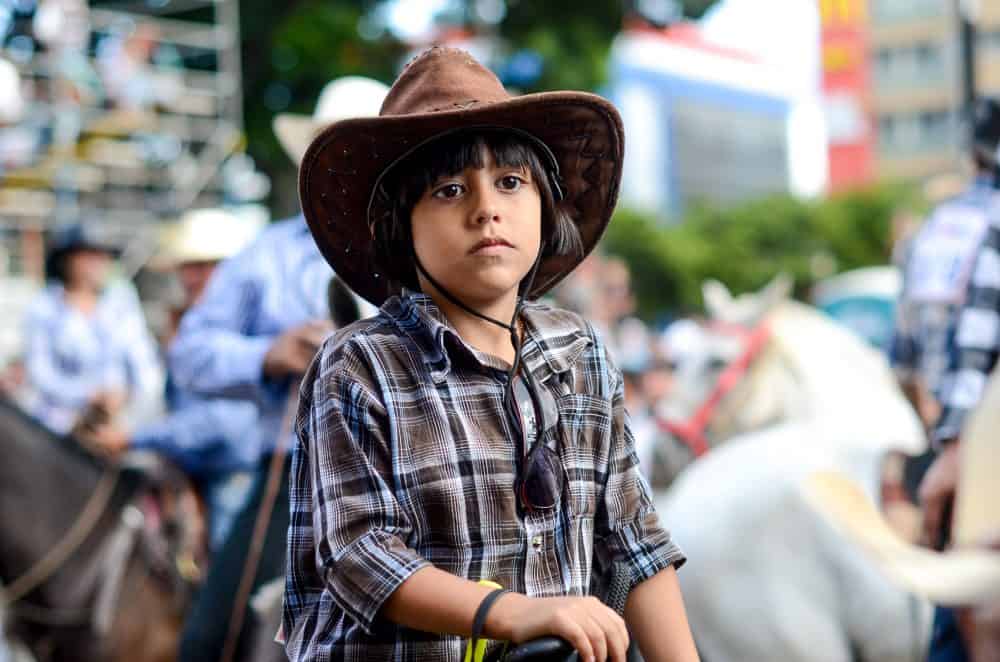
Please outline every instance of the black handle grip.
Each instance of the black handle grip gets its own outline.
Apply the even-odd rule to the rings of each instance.
[[[510,648],[504,658],[504,662],[578,662],[578,655],[574,648],[567,642],[559,637],[549,636],[525,642]]]

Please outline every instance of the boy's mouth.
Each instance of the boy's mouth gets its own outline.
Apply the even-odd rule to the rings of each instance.
[[[489,237],[480,241],[471,248],[469,254],[495,254],[514,247],[511,243],[502,237]]]

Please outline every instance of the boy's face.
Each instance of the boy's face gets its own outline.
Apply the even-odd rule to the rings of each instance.
[[[487,305],[500,302],[506,297],[516,297],[517,286],[531,268],[539,252],[541,237],[541,201],[538,188],[527,168],[497,166],[491,154],[486,149],[482,169],[471,167],[453,176],[443,177],[429,187],[412,210],[411,221],[414,250],[428,273],[446,289],[469,305]]]

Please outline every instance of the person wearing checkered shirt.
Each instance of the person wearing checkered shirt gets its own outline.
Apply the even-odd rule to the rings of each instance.
[[[919,495],[923,508],[925,542],[937,547],[947,544],[951,510],[958,478],[958,461],[961,430],[969,412],[979,404],[988,377],[995,367],[1000,349],[1000,197],[993,193],[987,206],[988,227],[976,252],[968,284],[957,319],[947,370],[950,380],[941,394],[942,411],[931,432],[932,445],[936,450],[936,456],[921,481]],[[986,98],[977,104],[974,136],[977,162],[990,166],[996,188],[1000,174],[1000,103]],[[936,614],[929,662],[950,662],[968,659],[966,645],[959,633],[953,610],[938,607]]]
[[[595,245],[610,218],[621,172],[622,127],[613,106],[596,96],[566,92],[511,98],[492,74],[461,50],[434,48],[415,58],[392,85],[379,117],[333,124],[316,138],[299,168],[303,211],[321,250],[340,278],[362,297],[382,307],[379,315],[347,327],[326,342],[302,381],[290,486],[291,516],[283,627],[287,655],[296,662],[482,659],[475,641],[497,640],[485,650],[500,654],[500,640],[517,643],[545,636],[563,637],[585,660],[624,662],[630,631],[647,661],[697,661],[675,571],[685,559],[658,517],[637,460],[624,400],[623,380],[597,333],[580,316],[533,301],[576,267]]]
[[[986,381],[996,365],[1000,343],[1000,229],[993,214],[993,221],[977,254],[964,305],[959,312],[949,370],[954,376],[950,386],[943,394],[941,415],[932,431],[931,440],[937,452],[920,485],[919,494],[923,507],[925,540],[935,546],[943,545],[947,535],[949,515],[958,479],[959,442],[961,431],[970,411],[976,407],[983,393]],[[960,662],[967,659],[966,645],[961,639],[953,610],[939,607],[936,614],[930,662]]]
[[[940,411],[940,402],[952,379],[949,369],[956,323],[977,251],[988,225],[987,211],[995,191],[992,173],[981,171],[969,188],[961,194],[946,200],[933,209],[926,221],[911,241],[902,269],[903,287],[897,307],[894,331],[889,353],[890,362],[905,393],[927,427],[932,426]]]
[[[998,203],[985,238],[977,254],[964,305],[959,313],[951,364],[955,374],[953,384],[945,393],[943,400],[944,409],[934,431],[933,439],[938,445],[945,446],[957,441],[969,412],[978,404],[990,375],[995,368],[1000,350],[1000,203]]]

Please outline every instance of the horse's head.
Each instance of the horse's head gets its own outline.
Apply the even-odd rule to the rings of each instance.
[[[674,367],[674,382],[669,399],[661,404],[659,411],[661,421],[681,446],[686,446],[684,463],[670,462],[671,466],[683,465],[720,441],[744,431],[757,428],[784,416],[783,389],[772,388],[780,375],[788,380],[788,367],[772,360],[770,316],[788,296],[791,283],[786,277],[780,277],[759,292],[734,298],[721,282],[709,281],[704,285],[704,296],[710,319],[701,321],[683,320],[671,327],[665,338],[666,350]]]
[[[707,280],[702,287],[703,300],[709,318],[715,322],[747,328],[757,326],[782,303],[788,300],[793,284],[791,277],[786,274],[780,274],[758,292],[744,294],[734,297],[725,285],[715,280]]]

